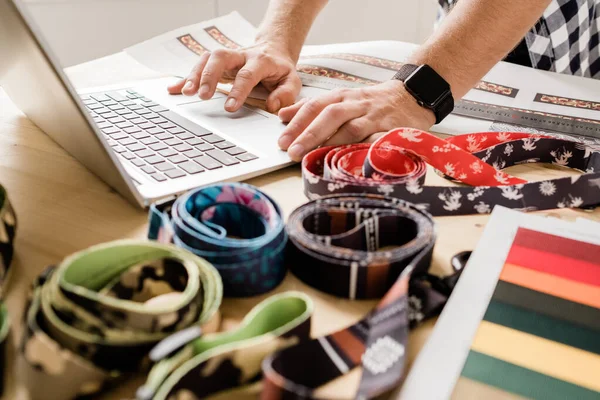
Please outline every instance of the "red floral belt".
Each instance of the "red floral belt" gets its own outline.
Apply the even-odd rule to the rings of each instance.
[[[328,195],[347,193],[375,193],[402,199],[413,203],[435,216],[489,213],[495,205],[530,211],[569,207],[592,207],[600,204],[600,151],[585,143],[517,132],[489,132],[459,135],[445,140],[423,131],[409,128],[399,128],[389,132],[371,145],[363,144],[319,148],[306,155],[302,164],[305,194],[312,200]],[[550,163],[585,172],[581,175],[536,182],[529,182],[505,173],[502,169],[522,163]],[[427,162],[446,176],[471,186],[424,186]]]

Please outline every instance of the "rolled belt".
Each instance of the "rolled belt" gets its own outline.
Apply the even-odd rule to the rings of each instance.
[[[311,199],[333,194],[354,193],[375,193],[406,200],[435,216],[452,215],[483,214],[490,213],[495,204],[527,211],[571,207],[594,207],[600,205],[600,151],[589,144],[543,136],[511,132],[487,132],[455,136],[444,140],[423,131],[407,128],[401,128],[390,131],[371,145],[364,144],[319,148],[306,155],[302,164],[305,195]],[[580,175],[537,182],[528,182],[504,173],[502,169],[522,163],[550,163],[584,172]],[[448,177],[471,186],[424,186],[426,171],[426,162]]]
[[[239,183],[224,183],[199,188],[183,195],[176,200],[151,206],[148,238],[162,242],[171,242],[211,262],[217,268],[223,279],[225,297],[240,297],[261,294],[271,290],[279,284],[285,276],[284,253],[287,238],[280,208],[270,197],[253,186]]]
[[[158,342],[176,331],[195,325],[215,329],[214,324],[222,297],[222,284],[219,274],[210,263],[184,250],[171,245],[127,240],[98,245],[71,255],[55,268],[49,268],[39,277],[34,285],[30,302],[26,315],[26,325],[21,346],[22,361],[18,375],[29,390],[31,399],[68,399],[98,392],[105,386],[140,368],[149,350]]]
[[[186,399],[190,400],[203,399],[215,393],[257,381],[261,375],[261,364],[264,358],[275,351],[309,340],[313,307],[312,300],[305,294],[298,292],[284,292],[270,297],[255,306],[244,319],[239,327],[232,331],[207,335],[199,337],[201,333],[185,332],[166,339],[157,346],[154,351],[157,363],[150,372],[146,384],[137,391],[137,399],[144,400]]]
[[[0,397],[4,390],[4,373],[5,367],[4,362],[8,336],[10,332],[10,320],[7,309],[2,300],[4,299],[4,291],[9,274],[14,253],[14,242],[17,226],[17,220],[6,191],[1,185],[0,188]]]
[[[455,284],[460,271],[444,279],[431,276],[428,272],[436,237],[435,227],[431,216],[417,207],[401,200],[372,194],[349,194],[340,196],[329,196],[305,204],[291,214],[288,225],[291,255],[289,259],[291,271],[306,283],[326,292],[342,297],[357,298],[383,297],[374,310],[358,323],[337,332],[287,348],[272,355],[263,361],[264,385],[261,399],[265,400],[306,399],[317,398],[315,389],[361,365],[364,369],[356,398],[373,398],[398,385],[402,378],[409,328],[440,312]]]

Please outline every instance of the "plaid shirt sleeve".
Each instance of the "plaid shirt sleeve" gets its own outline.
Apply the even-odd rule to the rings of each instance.
[[[550,4],[541,17],[525,36],[531,62],[534,68],[572,75],[596,78],[600,79],[600,59],[599,38],[600,16],[596,6],[600,5],[600,0],[552,0]],[[457,0],[439,0],[440,10],[439,8],[438,22],[451,11]]]

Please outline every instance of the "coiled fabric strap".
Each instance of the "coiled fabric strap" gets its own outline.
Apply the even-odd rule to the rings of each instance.
[[[28,388],[31,399],[69,399],[98,392],[103,386],[127,373],[138,370],[149,350],[159,341],[176,331],[198,324],[211,324],[210,320],[215,317],[222,298],[222,284],[219,274],[210,263],[180,248],[151,242],[129,241],[117,241],[96,246],[69,256],[58,267],[48,269],[38,279],[34,286],[31,301],[26,314],[26,326],[21,347],[24,362],[18,376]]]
[[[10,330],[10,321],[6,307],[2,301],[4,297],[4,291],[14,253],[14,242],[17,226],[16,216],[9,201],[6,190],[0,185],[0,395],[1,397],[4,389],[4,374],[5,366],[4,364],[7,340]]]
[[[431,216],[414,206],[401,200],[372,194],[350,195],[332,196],[309,202],[293,212],[289,219],[290,254],[289,261],[292,272],[310,285],[338,296],[354,298],[383,297],[375,309],[359,322],[343,330],[283,350],[268,357],[263,363],[264,381],[262,399],[267,400],[316,398],[315,389],[361,365],[364,369],[356,398],[371,398],[385,392],[398,384],[402,378],[409,328],[440,312],[450,293],[456,280],[451,278],[439,279],[431,277],[427,274],[436,237],[435,227]],[[398,247],[386,251],[387,246]]]
[[[159,361],[150,372],[147,382],[137,393],[137,399],[144,400],[186,399],[190,400],[203,399],[212,394],[258,380],[261,375],[261,362],[268,355],[278,350],[306,341],[310,338],[311,318],[313,311],[313,301],[306,295],[299,292],[285,292],[270,297],[255,306],[244,319],[239,327],[233,331],[208,335],[193,340],[181,347],[176,336],[164,340],[157,348],[171,347],[169,356]]]
[[[569,207],[593,207],[600,204],[600,153],[598,149],[588,144],[549,137],[516,132],[488,132],[456,136],[444,140],[423,131],[407,128],[400,128],[391,131],[371,145],[365,144],[319,148],[306,155],[302,164],[305,194],[311,199],[333,194],[350,193],[376,193],[406,200],[436,216],[488,213],[497,205],[529,211]],[[539,182],[528,182],[504,173],[501,169],[522,163],[550,163],[582,171],[582,175]],[[471,186],[425,186],[426,162],[448,177]]]
[[[254,186],[238,183],[224,183],[204,187],[188,192],[174,201],[151,206],[148,238],[162,242],[171,242],[211,262],[217,268],[223,279],[225,297],[241,297],[261,294],[271,290],[282,281],[286,273],[283,257],[287,239],[280,207],[269,197]]]

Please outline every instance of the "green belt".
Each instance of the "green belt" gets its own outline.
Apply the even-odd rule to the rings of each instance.
[[[0,185],[0,396],[2,396],[4,385],[4,364],[6,344],[7,339],[10,329],[10,321],[6,307],[1,301],[4,297],[4,288],[9,273],[14,251],[14,241],[17,225],[16,216],[9,201],[6,190]]]
[[[154,359],[158,361],[152,369],[145,385],[138,390],[137,398],[141,400],[190,399],[202,399],[213,394],[258,380],[262,376],[261,363],[270,354],[310,339],[311,318],[314,306],[310,297],[302,293],[291,291],[274,295],[255,306],[245,318],[239,328],[233,331],[206,335],[195,339],[193,332],[183,332],[166,339],[157,346]]]
[[[34,285],[30,303],[26,316],[26,327],[21,347],[23,358],[18,375],[29,389],[31,399],[67,399],[95,393],[128,373],[139,370],[149,351],[155,344],[175,332],[195,325],[206,326],[216,316],[222,297],[222,282],[217,270],[205,260],[175,246],[139,241],[117,241],[96,246],[69,256],[57,267],[46,270]]]

